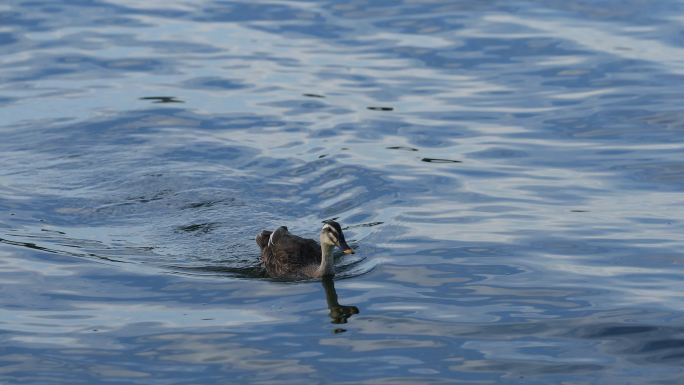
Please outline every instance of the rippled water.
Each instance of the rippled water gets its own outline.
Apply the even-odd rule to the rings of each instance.
[[[468,384],[671,384],[683,381],[684,337],[684,136],[684,4],[680,1],[335,1],[12,1],[0,3],[0,383],[14,384],[207,384],[211,383]],[[339,218],[357,254],[338,258],[335,282],[279,282],[267,279],[260,268],[254,236],[263,229],[286,224],[292,232],[314,238],[326,218]]]

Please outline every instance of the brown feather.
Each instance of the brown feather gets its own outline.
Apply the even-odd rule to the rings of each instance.
[[[319,243],[311,239],[304,238],[291,234],[285,227],[281,227],[272,232],[264,230],[257,236],[256,241],[261,250],[261,259],[268,274],[272,277],[304,277],[309,276],[317,269],[321,262],[321,249]]]

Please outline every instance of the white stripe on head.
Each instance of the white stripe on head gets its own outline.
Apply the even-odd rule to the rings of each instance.
[[[329,224],[325,224],[322,229],[322,236],[324,234],[330,244],[336,245],[339,241],[338,242],[339,235],[337,231],[334,227]]]
[[[327,229],[331,230],[333,233],[334,234],[337,236],[339,235],[337,230],[332,226],[331,225],[326,223],[323,227],[324,230]]]
[[[273,246],[274,245],[273,238],[276,232],[277,231],[274,231],[270,234],[268,244],[269,246]]]

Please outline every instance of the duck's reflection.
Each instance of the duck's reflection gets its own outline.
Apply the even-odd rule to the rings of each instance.
[[[339,305],[338,299],[334,284],[333,276],[324,276],[322,279],[322,284],[326,294],[326,299],[329,310],[329,315],[333,324],[342,324],[347,323],[347,320],[353,315],[359,313],[359,309],[355,306]]]

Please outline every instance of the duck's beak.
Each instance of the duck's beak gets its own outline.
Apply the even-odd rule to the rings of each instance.
[[[347,244],[345,240],[342,240],[340,243],[340,247],[342,250],[344,254],[354,254],[354,250]]]

